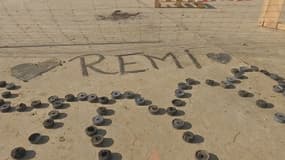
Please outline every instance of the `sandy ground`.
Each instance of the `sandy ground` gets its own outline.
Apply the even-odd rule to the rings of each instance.
[[[248,79],[244,80],[232,90],[226,90],[220,87],[210,87],[204,84],[205,79],[209,78],[219,81],[230,75],[230,69],[244,65],[255,65],[284,76],[284,46],[285,32],[257,28],[256,23],[260,12],[261,2],[257,1],[235,2],[222,2],[210,3],[218,9],[212,10],[180,9],[153,9],[153,1],[98,1],[87,0],[79,1],[71,0],[67,1],[45,0],[1,0],[0,67],[1,79],[19,84],[22,87],[14,92],[20,95],[11,101],[13,105],[23,102],[29,104],[31,100],[40,99],[45,103],[50,95],[57,95],[62,97],[68,93],[76,94],[81,91],[109,96],[112,90],[122,91],[131,90],[140,94],[162,108],[170,107],[178,83],[190,77],[199,80],[201,84],[188,91],[192,93],[192,97],[185,99],[188,105],[178,108],[186,112],[180,118],[191,123],[191,130],[202,137],[203,142],[196,144],[187,144],[182,139],[183,130],[174,130],[171,125],[172,117],[165,115],[154,116],[148,113],[147,107],[139,107],[131,100],[118,100],[115,104],[106,106],[116,113],[106,118],[110,119],[112,124],[100,128],[107,130],[105,137],[113,140],[113,144],[107,148],[116,153],[115,160],[153,160],[194,159],[195,150],[204,149],[214,154],[221,160],[283,159],[285,155],[282,148],[285,144],[284,134],[284,125],[274,122],[273,115],[277,112],[285,112],[284,106],[285,102],[283,95],[272,92],[272,87],[276,82],[259,73],[247,73]],[[73,102],[70,107],[61,111],[67,113],[67,117],[57,121],[65,124],[61,128],[49,130],[43,128],[42,121],[47,118],[47,113],[52,110],[52,106],[23,113],[13,112],[0,115],[0,159],[10,160],[10,150],[17,146],[22,146],[37,153],[32,158],[44,160],[79,159],[89,160],[97,158],[97,154],[100,149],[91,145],[90,138],[85,135],[84,129],[92,123],[91,119],[96,113],[96,108],[102,105],[83,102]],[[10,76],[10,68],[17,64],[43,61],[53,57],[60,59],[66,63],[28,82],[22,82]],[[79,59],[68,61],[75,56],[96,53],[106,56],[103,62],[95,66],[107,72],[116,72],[116,74],[108,75],[95,72],[88,67],[89,76],[82,75]],[[107,15],[116,9],[132,12],[142,12],[141,16],[132,19],[120,21],[100,21],[95,18],[99,15]],[[156,61],[159,69],[155,69],[144,55],[162,57],[169,52],[173,52],[183,68],[178,69],[172,59],[162,62]],[[134,64],[125,66],[127,71],[146,69],[139,73],[120,74],[120,68],[117,55],[133,53],[142,51],[144,54],[124,57],[125,62],[137,62]],[[209,60],[205,55],[210,52],[226,52],[232,55],[232,61],[227,64],[222,64]],[[38,145],[31,145],[27,139],[32,132],[39,132],[50,137],[46,144]],[[274,107],[270,109],[261,109],[255,106],[255,101],[261,98],[273,103]],[[203,67],[198,70],[183,50],[188,48]],[[237,95],[238,89],[245,89],[255,94],[253,98],[242,98]],[[98,57],[92,55],[85,58],[87,64],[94,62]],[[96,43],[106,43],[100,45]]]

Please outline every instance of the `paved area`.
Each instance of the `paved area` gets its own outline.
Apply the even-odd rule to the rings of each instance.
[[[214,154],[221,160],[281,159],[285,156],[283,150],[285,140],[283,135],[284,125],[274,122],[273,115],[277,112],[285,112],[283,95],[272,92],[274,81],[259,73],[248,73],[249,79],[243,80],[234,90],[226,90],[220,87],[209,87],[203,83],[208,78],[220,81],[230,75],[230,69],[244,65],[255,65],[284,76],[284,50],[285,32],[258,28],[257,23],[262,5],[261,1],[230,2],[226,1],[210,2],[216,9],[203,10],[197,9],[153,9],[153,1],[139,0],[134,1],[126,0],[121,1],[115,0],[106,1],[96,0],[60,0],[0,0],[0,68],[1,79],[21,84],[21,89],[14,91],[20,95],[11,101],[13,105],[23,102],[29,104],[31,100],[40,99],[45,102],[50,95],[63,96],[68,93],[86,92],[109,96],[112,90],[131,90],[139,93],[162,108],[170,106],[178,83],[189,77],[199,80],[201,84],[190,90],[192,97],[185,99],[187,106],[179,108],[186,113],[179,117],[191,123],[191,131],[203,137],[203,142],[196,144],[186,144],[181,137],[184,130],[174,130],[171,125],[172,118],[166,115],[154,116],[149,114],[146,107],[137,107],[132,100],[121,100],[108,107],[114,110],[115,114],[109,117],[112,121],[112,125],[101,127],[106,130],[106,137],[113,140],[113,144],[108,148],[117,153],[115,159],[135,160],[150,160],[193,159],[196,150],[204,149]],[[48,160],[71,159],[96,159],[99,148],[93,147],[84,132],[99,105],[85,102],[77,102],[61,111],[67,113],[67,117],[59,121],[65,124],[62,128],[51,130],[43,129],[42,122],[52,107],[21,113],[13,112],[0,115],[0,140],[0,159],[10,159],[10,150],[16,146],[22,146],[37,153],[32,159]],[[27,63],[37,63],[51,58],[57,58],[63,61],[62,65],[27,82],[19,81],[11,76],[10,68],[18,64]],[[140,12],[138,16],[122,20],[101,20],[98,16],[108,16],[116,9],[131,13]],[[31,132],[40,132],[49,136],[50,140],[44,145],[31,145],[26,139]],[[226,52],[233,56],[229,64],[221,64],[208,59],[206,53]],[[267,100],[275,105],[270,109],[261,109],[255,106],[255,101],[260,98]],[[237,95],[238,89],[244,89],[256,94],[251,98],[242,98]],[[185,51],[188,48],[201,65],[202,69],[197,69]],[[162,58],[170,52],[173,54],[163,61],[155,60],[155,66],[148,57],[153,56]],[[83,76],[84,67],[80,66],[80,54],[86,62],[88,76]]]

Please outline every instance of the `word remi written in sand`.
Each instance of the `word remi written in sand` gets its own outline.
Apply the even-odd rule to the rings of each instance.
[[[145,72],[151,69],[159,70],[161,66],[165,66],[165,64],[174,66],[179,69],[183,69],[184,68],[181,62],[176,55],[170,52],[163,55],[147,55],[142,52],[138,52],[136,53],[124,54],[109,56],[105,56],[101,54],[87,54],[78,56],[71,59],[68,61],[72,61],[78,59],[79,59],[82,73],[83,76],[88,76],[90,71],[97,73],[108,75],[124,74],[135,73],[140,73]],[[187,57],[183,57],[183,62],[188,61],[188,58],[191,63],[194,63],[195,67],[199,69],[202,67],[196,58],[187,50],[186,50],[184,55],[179,54],[181,60],[183,55]],[[160,64],[164,62],[164,65]]]

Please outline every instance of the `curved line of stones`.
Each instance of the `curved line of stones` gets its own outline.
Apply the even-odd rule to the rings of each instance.
[[[250,72],[259,72],[269,77],[277,82],[277,84],[273,86],[273,91],[280,93],[284,93],[282,94],[285,95],[285,83],[284,78],[283,78],[277,74],[268,72],[267,70],[260,70],[255,66],[251,66],[250,68],[242,66],[238,69],[234,67],[231,71],[233,75],[232,77],[227,77],[225,81],[221,81],[220,83],[210,79],[206,79],[205,83],[210,86],[220,86],[226,89],[234,89],[236,83],[240,83],[240,80],[246,79],[245,73]],[[184,92],[184,90],[192,89],[192,86],[195,85],[200,84],[200,82],[190,78],[188,78],[187,80],[186,78],[186,82],[187,83],[183,82],[178,83],[178,89],[175,90],[175,96],[180,99],[181,98],[189,98],[192,94]],[[17,97],[17,95],[17,94],[12,93],[9,91],[5,91],[3,92],[2,93],[2,97],[6,99],[7,98],[13,98]],[[244,90],[239,90],[238,93],[241,97],[253,97],[253,95],[253,94]],[[3,107],[2,109],[3,104],[9,104],[10,106],[10,102],[7,102],[2,99],[0,99],[0,106],[1,112],[6,112],[7,110],[3,111]],[[149,105],[145,102],[152,102],[146,100],[142,97],[140,96],[141,95],[137,96],[143,100],[143,103],[139,103],[135,101],[137,105]],[[5,88],[8,90],[14,90],[20,88],[20,87],[12,83],[9,83],[10,86],[16,86],[11,88]],[[33,101],[31,105],[32,106],[34,107],[31,108],[42,108],[40,107],[45,104],[42,104],[39,106],[35,106],[32,104],[36,101]],[[8,93],[6,92],[10,92],[10,95],[16,95],[15,97],[8,97],[4,95]],[[245,96],[248,95],[244,93],[248,93],[252,94],[252,96]],[[184,102],[184,105],[186,105],[186,102],[181,100],[180,102]],[[62,106],[66,105],[62,100]],[[173,105],[180,106],[175,104],[173,100],[172,103]],[[173,122],[172,120],[172,124],[174,128],[179,129],[174,126]],[[122,99],[117,97],[113,99]],[[10,111],[14,109],[11,106]],[[267,107],[263,107],[259,106],[259,107],[263,108]],[[178,119],[184,122],[186,122],[180,119]],[[1,87],[3,88],[5,86],[0,86]],[[53,106],[55,105],[52,102]],[[40,102],[39,100],[36,102]],[[18,104],[18,106],[16,108],[20,106]],[[186,131],[185,133],[190,131]],[[186,142],[190,142],[192,141],[188,141]],[[190,94],[190,96],[186,96],[189,95]],[[207,153],[206,150],[205,153]],[[184,134],[183,137],[184,139]]]

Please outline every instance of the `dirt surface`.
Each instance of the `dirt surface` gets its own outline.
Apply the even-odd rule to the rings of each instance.
[[[140,94],[162,108],[172,106],[171,102],[178,83],[190,77],[199,80],[201,84],[188,91],[193,95],[185,100],[188,105],[178,108],[185,113],[178,117],[192,124],[190,130],[201,137],[200,143],[194,144],[185,143],[182,139],[183,130],[175,130],[170,123],[174,119],[166,114],[155,116],[149,114],[146,106],[136,106],[133,100],[117,100],[115,104],[105,106],[115,111],[113,115],[106,117],[111,120],[111,125],[99,127],[107,131],[105,137],[114,142],[108,147],[102,147],[116,152],[114,160],[153,160],[194,159],[195,151],[202,149],[214,154],[221,160],[284,159],[283,147],[285,143],[284,134],[284,125],[273,121],[273,115],[277,112],[285,112],[284,106],[285,102],[284,96],[271,91],[276,82],[258,72],[247,73],[248,78],[237,84],[235,89],[226,90],[220,87],[210,87],[204,83],[206,79],[223,80],[230,75],[230,68],[246,65],[255,65],[285,77],[284,46],[285,32],[264,30],[256,26],[262,2],[257,1],[235,2],[217,2],[212,5],[218,9],[205,10],[177,9],[154,9],[152,1],[74,1],[57,1],[53,0],[43,1],[29,1],[1,0],[1,8],[0,69],[1,79],[21,85],[20,89],[13,91],[18,97],[9,100],[13,106],[21,102],[29,104],[33,100],[39,99],[46,103],[49,96],[56,95],[63,97],[69,93],[76,94],[80,92],[95,93],[101,96],[109,96],[113,90],[125,91],[130,90]],[[45,129],[42,124],[52,106],[23,113],[15,112],[0,114],[0,160],[11,160],[10,151],[18,145],[34,152],[25,159],[57,160],[66,159],[81,159],[88,160],[97,159],[97,152],[103,148],[93,146],[83,130],[92,123],[92,118],[96,113],[96,108],[102,105],[85,102],[72,102],[69,108],[60,110],[68,115],[64,119],[56,121],[64,123],[62,127],[55,129]],[[66,62],[48,72],[27,82],[19,81],[11,76],[10,69],[17,64],[42,62],[51,58],[57,58]],[[142,17],[120,21],[96,21],[96,15],[109,15],[116,9],[132,13],[139,12]],[[49,136],[49,141],[41,145],[31,145],[27,137],[34,132],[38,132]],[[222,64],[207,58],[207,53],[228,53],[233,57],[229,63]],[[256,99],[264,99],[275,105],[272,109],[259,109],[255,104]],[[255,93],[253,98],[240,98],[237,93],[240,88]],[[197,68],[184,50],[189,50],[201,65],[201,69]],[[155,64],[150,60],[150,56],[162,58],[168,55],[164,62],[154,58]],[[242,12],[248,16],[237,14]],[[82,59],[85,63],[82,68]],[[1,93],[5,90],[0,88]]]

